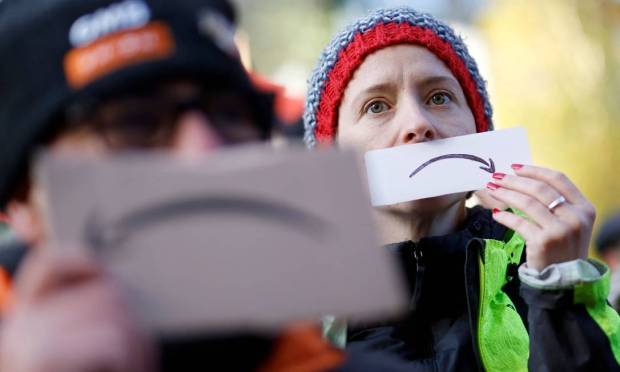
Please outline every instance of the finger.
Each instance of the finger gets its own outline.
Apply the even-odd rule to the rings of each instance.
[[[501,173],[494,173],[492,182],[500,186],[505,189],[509,189],[515,191],[525,194],[537,200],[542,204],[546,206],[561,196],[559,192],[547,183],[536,179],[519,176],[508,175]]]
[[[478,191],[474,193],[475,196],[478,200],[479,204],[488,209],[496,208],[502,210],[509,208],[506,204],[498,200],[492,196],[489,190],[482,190],[478,190]]]
[[[76,366],[75,370],[86,371],[94,370],[95,365],[97,371],[153,371],[154,354],[150,340],[136,334],[122,326],[105,322],[87,324],[82,330],[67,334],[64,338],[64,342],[73,346],[70,351],[63,355],[64,359],[75,358],[69,365]]]
[[[15,291],[17,300],[36,301],[42,298],[47,294],[61,287],[84,281],[100,275],[100,271],[96,264],[87,258],[79,257],[61,257],[49,253],[41,249],[41,251],[34,252],[28,255],[24,264],[20,269],[16,278]]]
[[[526,214],[530,218],[540,227],[548,226],[553,224],[556,217],[539,201],[533,197],[523,193],[505,188],[502,187],[494,183],[489,183],[487,186],[493,196],[511,207],[519,210]]]
[[[95,349],[82,349],[82,355],[101,356],[107,356],[103,359],[92,360],[93,365],[98,365],[105,360],[129,362],[143,364],[150,361],[151,350],[145,335],[133,319],[126,304],[122,300],[118,290],[105,276],[73,287],[67,290],[57,293],[46,301],[46,314],[54,313],[57,327],[62,335],[81,338]],[[82,342],[76,339],[65,341],[75,347],[71,349],[81,349]],[[138,368],[136,364],[133,368],[111,369],[104,369],[109,370],[137,371],[146,369]],[[107,352],[101,353],[102,348],[107,348]]]
[[[79,283],[75,283],[61,291],[56,291],[53,296],[49,296],[46,302],[46,306],[51,309],[62,309],[63,307],[67,309],[76,309],[89,310],[83,312],[86,316],[90,316],[94,314],[99,314],[116,313],[116,311],[111,311],[119,309],[124,311],[126,307],[125,302],[119,290],[110,284],[108,280],[101,275]],[[77,310],[71,312],[77,314]]]
[[[501,224],[518,233],[527,241],[533,241],[536,237],[542,234],[542,229],[534,224],[519,216],[513,213],[504,211],[494,211],[493,216],[494,219]]]
[[[542,181],[527,177],[508,175],[501,173],[495,173],[493,176],[493,182],[503,188],[523,193],[537,200],[549,209],[549,205],[556,200],[562,197],[560,193],[550,185]],[[555,207],[551,213],[557,216],[560,216],[562,220],[572,226],[580,224],[584,219],[580,217],[580,210],[574,208],[568,203],[564,203]]]
[[[518,176],[526,177],[536,179],[544,182],[550,185],[568,200],[571,204],[581,204],[588,201],[574,184],[564,173],[554,170],[542,167],[530,165],[516,165],[513,165],[513,169]]]

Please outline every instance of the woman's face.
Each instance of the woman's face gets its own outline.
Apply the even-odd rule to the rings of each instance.
[[[366,151],[475,133],[476,129],[474,118],[459,83],[448,68],[434,54],[422,47],[411,45],[399,45],[382,49],[367,57],[355,73],[346,90],[339,111],[338,133],[337,140],[341,146],[352,147]]]
[[[382,49],[368,56],[356,72],[346,89],[339,110],[337,142],[342,147],[365,151],[423,142],[475,133],[476,129],[474,118],[460,85],[449,69],[432,53],[425,48],[413,45],[398,45]],[[460,194],[414,202],[420,207],[426,206],[433,209],[437,208],[439,204],[453,203],[464,199],[464,194]]]

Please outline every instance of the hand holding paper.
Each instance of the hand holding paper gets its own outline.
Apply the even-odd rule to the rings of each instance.
[[[527,266],[540,272],[550,264],[587,258],[590,239],[596,211],[592,205],[566,175],[557,171],[531,165],[513,164],[512,168],[515,174],[495,173],[487,187],[493,197],[513,208],[519,210],[527,215],[527,219],[512,213],[495,211],[494,217],[497,221],[519,233],[527,241]]]
[[[519,233],[527,242],[527,261],[529,266],[540,271],[551,264],[586,258],[595,214],[594,208],[568,177],[557,171],[531,165],[531,157],[525,132],[522,127],[492,132],[488,132],[368,152],[365,157],[371,198],[374,207],[453,193],[477,190],[487,187],[491,196],[510,207],[525,213],[529,219],[507,212],[495,211],[494,217],[497,221]]]

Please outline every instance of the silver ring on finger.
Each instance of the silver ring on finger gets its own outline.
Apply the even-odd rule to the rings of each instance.
[[[554,200],[547,206],[549,211],[552,213],[556,208],[565,203],[566,203],[566,199],[564,196],[560,195],[559,197]]]

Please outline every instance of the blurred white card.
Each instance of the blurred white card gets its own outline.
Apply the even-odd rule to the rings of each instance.
[[[141,154],[94,159],[49,154],[38,161],[38,178],[42,185],[51,237],[65,254],[90,249],[105,266],[131,293],[131,304],[147,328],[166,334],[230,331],[235,329],[277,327],[291,320],[317,318],[325,313],[360,319],[388,316],[397,312],[407,303],[401,275],[388,251],[379,248],[369,204],[353,155],[329,151],[285,150],[278,152],[264,148],[248,147],[221,151],[198,163],[188,164],[160,155]]]
[[[380,206],[449,194],[483,189],[490,180],[493,172],[508,173],[512,171],[511,164],[531,164],[531,156],[526,134],[525,128],[513,128],[456,137],[434,141],[370,151],[365,154],[365,160],[372,206]]]

